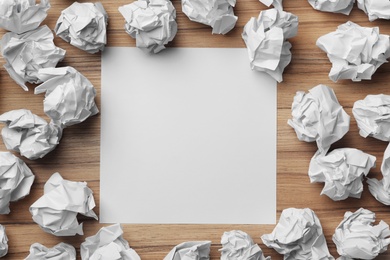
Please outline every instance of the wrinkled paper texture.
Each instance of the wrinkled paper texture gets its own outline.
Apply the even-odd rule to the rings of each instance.
[[[378,94],[380,95],[368,95],[362,100],[355,101],[352,111],[358,126],[360,135],[365,138],[369,136],[383,141],[390,142],[390,95]]]
[[[221,253],[221,260],[271,260],[271,257],[264,257],[263,253],[261,249],[258,245],[254,243],[251,237],[246,233],[242,231],[238,230],[232,230],[234,231],[224,232],[224,233],[221,239],[222,249],[220,249]]]
[[[8,238],[5,231],[5,226],[4,226],[0,224],[0,257],[1,257],[5,256],[8,252]]]
[[[288,123],[295,131],[299,140],[308,142],[312,142],[316,141],[319,151],[327,151],[333,143],[339,140],[349,131],[350,121],[350,117],[339,103],[333,90],[329,87],[321,84],[309,90],[309,94],[299,90],[295,96],[292,105],[292,119],[288,119]]]
[[[390,2],[387,0],[357,0],[358,6],[358,8],[364,11],[368,16],[370,21],[373,21],[379,18],[380,19],[390,19]]]
[[[47,16],[47,11],[50,7],[49,0],[40,0],[38,5],[35,0],[0,0],[0,27],[12,32],[17,33],[23,33],[37,28],[40,24]]]
[[[54,149],[58,144],[62,136],[62,128],[52,123],[53,122],[48,123],[42,118],[34,114],[30,110],[22,109],[17,110],[13,110],[0,115],[0,122],[7,124],[3,128],[1,133],[3,141],[7,149],[18,152],[23,156],[31,160],[34,160],[43,157]]]
[[[260,12],[259,16],[257,19],[253,17],[248,21],[243,30],[242,37],[246,45],[252,70],[262,71],[268,74],[278,82],[284,81],[282,75],[285,68],[290,62],[292,57],[290,49],[293,46],[286,40],[297,35],[298,25],[298,17],[291,13],[286,12],[273,8]]]
[[[51,248],[48,248],[43,245],[38,243],[35,243],[30,246],[30,254],[24,259],[27,260],[47,260],[45,259],[52,260],[76,260],[76,251],[74,247],[72,245],[64,243],[60,243]]]
[[[96,235],[88,237],[84,240],[86,241],[81,244],[80,250],[82,260],[118,260],[122,259],[131,260],[140,260],[140,258],[136,251],[131,248],[128,243],[123,237],[123,231],[119,223],[113,225],[101,228]]]
[[[59,68],[55,68],[39,69],[38,78],[44,82],[42,84],[35,88],[35,94],[39,94],[45,92],[44,107],[44,112],[52,119],[55,124],[59,125],[63,128],[80,123],[99,112],[94,100],[96,93],[95,89],[90,81],[80,73],[72,67],[63,67]]]
[[[37,75],[40,68],[52,68],[56,67],[57,63],[64,58],[66,51],[55,46],[53,41],[54,37],[50,29],[45,25],[34,30],[22,34],[18,34],[11,32],[5,34],[1,41],[1,52],[7,63],[4,66],[11,77],[20,86],[26,91],[28,91],[28,87],[24,84],[27,82],[32,83],[41,83]]]
[[[10,210],[9,206],[10,202],[16,201],[25,197],[30,193],[31,185],[33,184],[35,177],[29,167],[20,159],[9,152],[0,152],[0,181],[1,185],[0,190],[0,214],[8,214]]]
[[[349,15],[354,5],[355,1],[356,0],[308,0],[311,6],[316,10],[327,12],[340,13],[347,15]]]
[[[374,197],[380,202],[386,205],[390,206],[390,144],[389,144],[386,149],[384,153],[383,159],[382,161],[381,170],[383,177],[380,181],[376,179],[372,178],[367,178],[367,182],[369,186],[369,190]]]
[[[119,7],[119,10],[126,22],[125,27],[126,32],[133,38],[136,39],[136,46],[145,51],[151,53],[157,53],[164,49],[166,44],[173,40],[177,32],[176,11],[170,0],[138,0],[130,4]]]
[[[93,209],[95,207],[95,203],[92,190],[88,187],[86,182],[76,182],[64,180],[59,173],[54,173],[46,183],[44,187],[44,195],[30,206],[30,212],[34,221],[46,232],[58,236],[72,236],[78,234],[83,235],[82,223],[78,224],[77,215],[80,214],[97,219],[97,217]]]
[[[330,79],[335,82],[342,79],[350,79],[353,81],[370,80],[375,71],[384,63],[386,63],[390,55],[390,43],[388,35],[379,34],[379,27],[374,27],[372,28],[359,26],[359,25],[349,21],[339,26],[336,31],[329,33],[318,38],[316,43],[318,47],[326,53],[332,65],[329,75]]]
[[[365,209],[361,208],[353,213],[349,211],[345,213],[343,221],[337,227],[333,236],[333,241],[336,245],[337,251],[342,257],[338,258],[343,260],[362,259],[373,259],[381,253],[386,251],[387,247],[390,243],[390,232],[388,224],[382,221],[377,225],[372,225],[375,221],[375,213]]]
[[[163,260],[209,260],[211,241],[191,241],[189,242],[185,242],[178,245],[173,248]]]
[[[334,150],[327,154],[317,152],[311,160],[309,168],[309,175],[311,183],[325,182],[321,195],[324,194],[335,201],[343,200],[349,197],[360,198],[363,190],[363,176],[367,176],[371,168],[375,167],[376,157],[363,152],[357,149],[351,148],[340,148]]]
[[[62,11],[54,30],[57,36],[61,37],[65,41],[78,48],[92,54],[99,51],[103,51],[107,41],[106,33],[106,29],[108,21],[108,16],[102,4],[98,2],[96,3],[81,3],[75,2],[70,6]]]
[[[234,28],[237,21],[238,17],[234,15],[234,11],[233,8],[236,4],[236,0],[210,0],[206,1],[202,0],[182,0],[182,10],[187,16],[190,20],[196,22],[211,26],[213,28],[212,33],[215,34],[226,34]]]
[[[322,227],[318,218],[312,210],[307,208],[303,209],[288,208],[288,209],[283,210],[278,223],[272,233],[263,235],[261,238],[264,244],[268,247],[275,249],[280,254],[284,254],[284,260],[334,260],[334,258],[330,255],[322,229]]]

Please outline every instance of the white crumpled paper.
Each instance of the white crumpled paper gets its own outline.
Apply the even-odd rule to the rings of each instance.
[[[330,255],[322,229],[322,227],[318,218],[312,210],[307,208],[303,209],[288,208],[288,209],[283,210],[278,223],[272,233],[263,235],[261,238],[264,244],[268,247],[275,249],[280,254],[284,254],[284,260],[334,260],[334,258]]]
[[[345,213],[343,221],[337,227],[333,236],[333,241],[336,245],[337,251],[341,256],[339,259],[347,260],[358,259],[373,259],[381,253],[386,251],[387,247],[390,243],[390,232],[388,224],[382,221],[377,225],[373,226],[375,219],[375,213],[372,212],[366,209],[361,208],[353,213],[349,211]]]
[[[387,0],[357,0],[358,6],[358,8],[364,11],[368,16],[370,21],[373,21],[379,18],[380,19],[390,19],[390,2]]]
[[[34,114],[30,110],[22,109],[17,110],[13,110],[0,115],[0,122],[7,124],[3,128],[1,133],[3,141],[7,149],[18,152],[23,156],[31,160],[33,160],[44,157],[48,153],[55,149],[59,142],[62,136],[62,128],[52,123],[53,122],[48,123],[42,118]]]
[[[88,217],[92,217],[98,219],[93,209],[95,207],[95,203],[92,190],[88,187],[86,182],[76,182],[64,180],[59,173],[54,173],[46,183],[44,187],[44,195],[30,206],[30,212],[34,221],[46,232],[58,236],[72,236],[78,234],[83,235],[82,223],[78,224],[77,215],[81,214]]]
[[[224,233],[221,239],[222,249],[220,249],[221,253],[221,260],[271,260],[270,256],[265,258],[261,249],[258,245],[254,243],[251,237],[246,233],[242,231],[238,230],[233,230],[229,232],[224,232]]]
[[[86,241],[81,244],[80,250],[82,260],[114,260],[118,259],[136,260],[140,260],[140,258],[136,251],[131,248],[128,243],[123,237],[123,231],[119,223],[113,225],[101,228],[96,235],[88,237],[84,240]]]
[[[5,227],[4,226],[0,224],[0,257],[1,257],[5,256],[8,252],[8,238],[5,231]]]
[[[375,168],[376,157],[363,152],[357,149],[349,148],[340,148],[332,151],[326,155],[323,153],[317,152],[311,160],[309,168],[309,175],[311,183],[324,182],[325,184],[321,193],[326,195],[330,198],[335,201],[343,200],[349,197],[360,198],[363,190],[363,176],[367,176],[371,168]]]
[[[390,55],[390,43],[388,35],[379,34],[379,28],[377,27],[372,28],[359,26],[359,25],[349,21],[339,26],[336,31],[329,33],[318,38],[316,43],[318,47],[326,53],[332,65],[329,75],[330,79],[335,82],[341,79],[350,79],[353,81],[370,80],[375,71],[384,63],[386,63]]]
[[[66,51],[55,46],[53,40],[54,36],[50,29],[45,24],[44,26],[22,34],[18,34],[11,32],[5,34],[1,40],[1,52],[7,63],[4,66],[10,75],[16,82],[19,85],[26,91],[28,91],[28,87],[24,84],[27,82],[32,83],[41,83],[37,76],[38,70],[42,68],[52,68],[56,67],[57,63],[64,58]]]
[[[176,11],[170,0],[138,0],[130,4],[119,7],[119,11],[126,20],[125,29],[128,34],[133,38],[136,39],[136,46],[149,53],[157,53],[164,49],[166,44],[173,40],[177,32]]]
[[[291,54],[290,50],[292,45],[286,40],[295,36],[296,36],[298,28],[298,17],[291,13],[286,12],[273,8],[260,12],[258,19],[252,17],[245,26],[242,35],[242,37],[246,45],[252,70],[262,71],[265,72],[279,82],[283,81],[282,75],[285,68],[291,61]]]
[[[276,8],[282,10],[283,10],[283,6],[282,4],[283,0],[258,0],[262,3],[268,7],[270,7],[272,5]]]
[[[57,36],[61,37],[65,41],[78,48],[92,54],[99,51],[103,51],[107,41],[106,38],[106,29],[108,21],[108,16],[102,4],[98,2],[96,3],[81,3],[75,2],[70,6],[62,11],[54,30]]]
[[[341,13],[347,15],[349,15],[354,6],[355,0],[308,0],[308,1],[313,8],[320,11],[337,13]]]
[[[309,94],[299,90],[295,96],[292,105],[292,119],[288,119],[288,123],[295,131],[299,140],[309,142],[316,141],[319,151],[327,151],[333,143],[341,139],[349,130],[350,122],[350,118],[339,103],[334,92],[330,87],[321,84],[309,90]]]
[[[381,170],[383,177],[380,181],[376,179],[372,178],[367,178],[367,182],[369,186],[369,190],[374,197],[380,202],[386,205],[390,206],[390,144],[389,144],[386,149],[384,153],[383,159],[382,161]]]
[[[47,15],[47,11],[50,7],[49,0],[40,0],[38,5],[35,0],[0,0],[0,27],[12,32],[17,33],[21,33],[35,29],[39,26],[41,22],[45,19]]]
[[[212,33],[215,34],[226,34],[234,28],[237,21],[238,17],[234,15],[234,11],[233,8],[236,4],[236,0],[210,0],[206,1],[202,0],[182,0],[182,10],[187,16],[190,20],[196,22],[211,26],[213,28]]]
[[[358,126],[360,135],[365,138],[369,136],[380,140],[390,142],[390,95],[378,94],[380,95],[368,95],[364,98],[366,99],[355,101],[352,111]]]
[[[9,152],[0,152],[0,181],[1,185],[0,190],[0,214],[8,214],[10,210],[9,206],[10,202],[16,201],[23,198],[29,194],[32,183],[33,184],[35,177],[29,167],[20,159]]]
[[[185,242],[178,245],[173,248],[163,260],[209,260],[211,241],[191,241],[189,242]]]
[[[74,247],[72,245],[64,243],[60,243],[51,248],[48,248],[43,245],[38,243],[35,243],[30,246],[30,254],[24,259],[27,260],[47,260],[45,259],[52,260],[76,260],[76,251]]]
[[[35,88],[35,94],[46,92],[44,102],[44,112],[52,119],[54,123],[59,125],[64,128],[65,127],[80,123],[99,112],[94,100],[96,93],[95,89],[90,81],[75,69],[72,67],[62,67],[60,68],[54,68],[40,69],[38,73],[38,78],[44,82],[42,84]]]

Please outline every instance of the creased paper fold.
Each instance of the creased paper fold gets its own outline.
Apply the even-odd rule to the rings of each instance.
[[[1,52],[7,63],[4,66],[10,75],[15,81],[19,85],[26,91],[28,91],[28,87],[24,84],[27,82],[36,84],[42,82],[37,75],[39,69],[46,68],[52,68],[56,67],[57,63],[64,58],[66,51],[55,46],[53,41],[54,37],[50,29],[45,25],[34,30],[26,32],[27,33],[18,34],[11,32],[5,34],[1,41]]]
[[[46,232],[58,236],[72,236],[78,234],[83,236],[83,225],[78,223],[77,216],[79,214],[97,219],[97,217],[93,209],[95,207],[95,203],[92,190],[87,185],[85,182],[76,182],[64,180],[59,173],[54,173],[46,183],[44,187],[44,195],[30,206],[30,212],[34,221]]]
[[[133,38],[136,39],[136,46],[145,51],[151,53],[157,53],[164,49],[166,44],[174,39],[177,32],[176,13],[175,8],[169,0],[138,0],[130,4],[119,7],[119,10],[126,22],[125,27],[126,32]]]
[[[0,257],[7,255],[8,251],[8,238],[5,231],[5,226],[4,226],[0,224]]]
[[[252,70],[262,71],[268,74],[280,83],[283,79],[282,75],[286,66],[290,63],[292,55],[290,50],[292,46],[287,40],[297,35],[298,25],[298,18],[296,15],[273,8],[260,12],[259,16],[257,19],[253,17],[248,21],[243,30],[242,37],[246,45]]]
[[[350,117],[339,103],[333,90],[325,85],[317,85],[317,86],[309,90],[309,94],[299,90],[295,96],[292,105],[292,119],[288,119],[288,123],[295,131],[299,140],[309,142],[316,141],[319,151],[327,151],[332,144],[340,139],[349,131],[350,121]]]
[[[74,247],[72,245],[64,243],[61,242],[53,247],[52,248],[48,248],[43,245],[39,243],[35,243],[30,246],[30,254],[24,259],[27,260],[76,260],[76,251]]]
[[[337,227],[333,236],[333,241],[336,245],[338,254],[341,255],[340,260],[365,259],[374,259],[381,253],[385,252],[390,242],[390,232],[388,224],[382,221],[377,225],[372,225],[375,221],[375,213],[372,212],[366,209],[361,208],[353,213],[349,211],[345,213],[343,221]]]
[[[62,11],[54,30],[57,36],[61,37],[65,41],[78,48],[92,54],[99,51],[103,51],[107,41],[106,30],[108,19],[108,15],[103,6],[100,2],[92,3],[81,3],[75,2],[70,6]]]
[[[372,76],[375,72],[382,64],[387,62],[387,60],[390,56],[390,43],[388,35],[379,34],[379,28],[377,27],[372,28],[359,26],[359,25],[349,21],[338,26],[337,30],[322,36],[316,42],[317,46],[326,53],[332,65],[329,75],[330,79],[335,82],[342,79],[350,79],[353,81],[370,80]]]
[[[104,227],[99,230],[97,234],[86,238],[84,243],[83,241],[80,248],[82,260],[139,260],[141,259],[134,249],[130,248],[128,243],[123,237],[123,231],[120,224],[115,224],[110,226]]]
[[[313,211],[307,208],[303,209],[288,208],[288,209],[283,210],[278,223],[272,233],[263,235],[261,238],[264,244],[268,247],[275,249],[280,254],[284,254],[284,260],[334,260],[334,258],[330,255],[319,219]]]
[[[363,152],[357,149],[351,148],[340,148],[334,150],[327,154],[317,152],[311,160],[309,168],[309,175],[311,183],[322,182],[326,183],[321,193],[326,195],[330,198],[335,201],[343,200],[349,197],[360,198],[363,190],[363,176],[367,176],[371,168],[375,167],[376,157]]]

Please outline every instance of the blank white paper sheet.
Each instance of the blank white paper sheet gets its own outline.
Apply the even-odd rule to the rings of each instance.
[[[105,223],[158,223],[162,224],[185,223],[212,224],[274,224],[276,220],[276,133],[277,97],[276,81],[267,75],[250,69],[246,49],[188,48],[171,48],[152,56],[136,48],[124,47],[108,47],[102,55],[101,135],[100,222]]]

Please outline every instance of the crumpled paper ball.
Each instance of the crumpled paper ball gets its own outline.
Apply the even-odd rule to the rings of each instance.
[[[354,6],[355,0],[308,0],[309,4],[316,10],[322,11],[324,12],[343,13],[341,14],[349,15]]]
[[[295,36],[296,36],[298,27],[298,17],[291,13],[286,12],[273,8],[260,12],[258,19],[252,17],[244,27],[242,35],[243,40],[245,41],[252,70],[262,71],[268,74],[278,82],[284,81],[282,75],[285,68],[291,61],[291,54],[290,50],[292,45],[286,40]]]
[[[18,34],[26,32],[37,28],[44,19],[46,18],[48,9],[50,8],[49,0],[40,0],[38,5],[35,0],[0,0],[0,27]]]
[[[0,190],[0,214],[8,214],[10,210],[9,206],[10,202],[16,201],[25,197],[30,193],[30,189],[34,181],[35,177],[29,167],[20,159],[9,152],[0,152],[0,181],[1,185]]]
[[[70,6],[62,11],[54,30],[57,36],[61,37],[65,41],[78,48],[92,54],[99,51],[103,51],[107,41],[106,38],[106,29],[108,21],[108,16],[102,4],[98,2],[96,3],[81,3],[75,2]]]
[[[88,237],[84,240],[86,241],[81,244],[80,250],[82,260],[92,260],[96,259],[105,260],[123,259],[132,260],[139,260],[141,259],[137,253],[130,247],[128,243],[123,237],[123,231],[120,224],[115,224],[110,226],[101,228],[96,235]]]
[[[64,58],[66,51],[55,46],[53,41],[54,37],[50,29],[45,25],[34,30],[22,34],[18,34],[11,32],[5,34],[1,41],[1,52],[7,63],[4,66],[10,75],[16,82],[19,85],[26,91],[28,91],[28,87],[24,84],[27,82],[32,83],[41,83],[37,76],[38,70],[42,68],[52,68],[56,67],[57,63]]]
[[[269,7],[272,5],[276,8],[282,10],[283,10],[283,6],[282,4],[283,0],[259,0],[260,2]]]
[[[4,226],[0,224],[0,257],[1,257],[5,256],[8,252],[8,238],[5,231],[5,227]]]
[[[80,123],[99,112],[94,100],[96,93],[95,89],[90,81],[75,69],[72,67],[63,67],[59,68],[54,68],[40,69],[38,73],[38,78],[44,82],[42,84],[35,88],[35,94],[46,92],[44,102],[44,112],[52,119],[54,123],[59,125],[63,128]]]
[[[390,140],[390,95],[378,94],[380,95],[370,95],[366,96],[364,100],[359,100],[355,102],[352,111],[358,126],[360,135],[365,138],[369,136],[380,140],[389,142]]]
[[[339,103],[334,92],[330,87],[321,84],[309,90],[309,94],[299,90],[295,96],[292,105],[292,119],[288,119],[288,123],[295,131],[299,140],[309,142],[316,141],[319,151],[327,151],[333,143],[341,139],[349,130],[350,122],[350,118]]]
[[[149,53],[157,53],[164,49],[166,44],[174,39],[177,32],[176,11],[170,0],[138,0],[130,4],[119,7],[119,11],[126,20],[125,29],[128,34],[133,38],[136,39],[136,46]]]
[[[76,251],[74,247],[72,245],[61,242],[53,247],[52,248],[48,248],[43,245],[39,243],[35,243],[30,246],[30,254],[24,259],[27,260],[44,260],[48,259],[53,260],[76,260]]]
[[[182,0],[182,10],[187,16],[190,20],[196,22],[204,24],[213,27],[212,34],[226,34],[234,28],[237,21],[238,17],[234,15],[234,11],[233,8],[236,4],[236,0],[210,0],[206,1],[202,0]]]
[[[311,160],[309,168],[309,175],[311,183],[324,182],[325,184],[321,193],[326,195],[330,198],[335,201],[343,200],[349,197],[360,198],[363,190],[363,176],[367,176],[371,168],[375,168],[376,157],[363,152],[357,149],[351,148],[340,148],[332,151],[326,155],[323,153],[316,153]]]
[[[358,8],[364,11],[368,16],[369,17],[369,21],[373,21],[377,19],[390,19],[390,2],[387,0],[357,0],[358,6]]]
[[[349,21],[339,26],[335,32],[332,32],[322,36],[317,40],[316,45],[326,53],[332,65],[329,75],[330,79],[335,82],[342,79],[350,79],[353,81],[370,80],[375,71],[390,57],[390,43],[388,35],[379,34],[379,28],[377,27],[372,28],[359,26],[359,25]]]
[[[278,223],[272,233],[263,235],[261,238],[264,244],[268,247],[275,249],[280,254],[284,254],[284,260],[334,260],[334,258],[330,255],[322,229],[322,227],[318,218],[312,210],[307,208],[303,209],[288,208],[288,209],[283,210]]]
[[[221,253],[221,260],[271,260],[270,257],[265,258],[261,249],[258,245],[254,243],[251,237],[246,233],[242,231],[238,230],[233,230],[229,232],[224,232],[224,233],[221,239],[222,249],[220,249]]]
[[[56,148],[62,136],[62,128],[52,122],[48,123],[42,118],[34,114],[30,110],[22,109],[17,110],[13,110],[0,115],[0,122],[7,124],[3,128],[1,133],[3,141],[7,149],[18,152],[23,156],[31,160],[41,158]]]
[[[189,242],[185,242],[178,245],[173,248],[163,260],[209,260],[211,241],[191,241]]]
[[[386,205],[390,206],[390,144],[389,144],[386,149],[384,153],[384,154],[381,167],[381,171],[383,176],[382,180],[378,180],[373,178],[367,178],[367,181],[369,190],[374,197],[380,202]]]
[[[361,208],[353,213],[349,211],[344,214],[344,219],[337,227],[333,236],[333,241],[336,245],[338,254],[342,256],[342,259],[373,259],[381,253],[386,251],[387,247],[390,243],[390,232],[388,224],[382,221],[377,225],[372,225],[375,221],[375,213],[372,212],[366,209]]]
[[[45,232],[58,236],[73,236],[77,234],[83,235],[83,225],[78,223],[77,216],[79,214],[97,219],[98,219],[93,209],[95,207],[95,203],[92,190],[88,187],[86,182],[76,182],[64,180],[59,173],[54,173],[46,183],[44,186],[44,195],[31,205],[29,209],[33,219]]]

